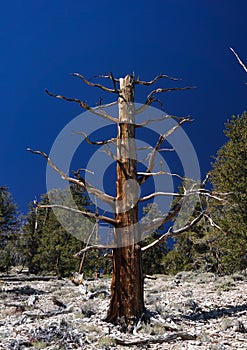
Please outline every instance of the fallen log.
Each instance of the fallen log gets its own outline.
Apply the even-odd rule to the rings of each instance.
[[[154,338],[139,339],[128,341],[126,341],[117,337],[114,337],[115,341],[117,345],[127,346],[140,345],[159,344],[161,344],[165,342],[169,342],[174,340],[178,338],[180,338],[183,340],[195,340],[196,338],[196,336],[185,332],[174,332],[176,333],[172,333],[164,337]]]
[[[54,316],[58,315],[65,314],[69,313],[73,311],[72,306],[69,306],[65,309],[52,310],[45,312],[43,311],[39,313],[37,313],[26,311],[22,312],[24,313],[22,314],[32,318],[45,318]]]

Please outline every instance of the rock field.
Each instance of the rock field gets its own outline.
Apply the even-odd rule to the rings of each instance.
[[[158,275],[156,280],[145,279],[145,302],[151,316],[150,323],[137,325],[132,334],[121,332],[120,328],[107,323],[103,321],[109,302],[109,295],[110,279],[104,278],[93,280],[86,280],[79,286],[74,285],[69,279],[41,281],[24,281],[8,280],[0,276],[0,349],[24,350],[49,349],[55,350],[66,349],[100,349],[104,350],[117,349],[149,349],[228,350],[247,349],[247,277],[244,273],[231,276],[218,277],[210,273],[181,272],[175,276]]]

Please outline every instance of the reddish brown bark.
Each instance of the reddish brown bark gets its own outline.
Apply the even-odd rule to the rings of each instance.
[[[125,326],[131,325],[139,320],[145,313],[143,290],[142,259],[140,246],[138,243],[140,240],[140,234],[138,222],[138,188],[136,162],[135,127],[134,98],[134,78],[128,74],[125,78],[120,80],[119,117],[117,144],[117,170],[116,193],[116,210],[115,219],[119,222],[114,232],[115,243],[117,244],[117,248],[113,250],[113,270],[111,288],[111,298],[110,305],[107,316],[108,321]]]

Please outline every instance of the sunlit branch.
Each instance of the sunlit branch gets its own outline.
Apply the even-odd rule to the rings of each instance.
[[[148,176],[152,176],[165,175],[177,177],[182,180],[185,180],[186,178],[180,175],[175,173],[171,173],[163,171],[158,171],[160,172],[138,172],[137,175]],[[175,149],[165,149],[168,151],[172,151]]]
[[[88,192],[93,194],[98,198],[103,201],[111,205],[113,205],[115,201],[115,198],[109,195],[98,189],[86,182],[84,178],[80,176],[80,179],[76,179],[71,177],[67,175],[62,171],[55,165],[47,154],[39,150],[35,151],[29,148],[26,150],[34,154],[38,154],[43,156],[47,161],[50,166],[54,171],[60,175],[63,180],[66,180],[71,183],[78,185]]]
[[[115,102],[107,103],[109,104],[98,105],[94,107],[93,106],[93,110],[99,110],[97,109],[103,110],[103,108],[106,108],[111,107],[118,104],[118,101],[113,101]]]
[[[159,244],[164,243],[167,239],[171,237],[175,237],[180,234],[187,231],[193,227],[196,223],[198,223],[205,214],[205,211],[202,211],[198,216],[189,223],[181,228],[176,230],[172,230],[174,229],[171,227],[169,229],[166,233],[162,234],[158,239],[154,241],[150,244],[141,248],[141,249],[143,252]]]
[[[74,102],[79,104],[80,106],[86,110],[87,110],[98,116],[102,117],[115,123],[119,122],[118,121],[118,119],[111,116],[103,110],[97,111],[98,107],[94,108],[90,107],[86,102],[75,98],[69,98],[62,95],[54,94],[49,91],[50,90],[45,89],[45,92],[50,96],[60,99],[70,102]]]
[[[86,139],[85,140],[88,144],[95,145],[103,145],[114,142],[115,140],[116,142],[116,138],[112,138],[108,140],[96,141],[91,141],[87,135],[86,133],[82,132],[74,132],[74,134],[84,135],[82,136]]]
[[[223,201],[225,200],[221,198],[214,193],[214,194],[208,190],[202,189],[200,188],[196,190],[192,190],[186,191],[184,188],[184,193],[163,192],[162,191],[156,192],[154,192],[146,196],[139,199],[139,202],[143,202],[151,199],[158,196],[165,196],[184,197],[198,196],[200,195],[212,198],[219,201]]]
[[[104,91],[113,93],[117,93],[118,94],[119,92],[116,88],[112,89],[108,88],[103,85],[97,83],[93,83],[87,80],[85,77],[78,73],[73,73],[72,76],[74,76],[78,77],[86,84],[93,87],[97,87],[103,90]]]
[[[157,76],[153,79],[150,81],[144,81],[138,80],[140,79],[135,80],[135,84],[149,86],[153,84],[160,79],[167,79],[175,81],[181,80],[180,79],[172,77],[165,75],[159,75]]]
[[[119,82],[120,80],[119,79],[114,77],[113,79],[113,74],[111,73],[108,75],[99,75],[94,77],[97,77],[102,78],[109,79],[114,82],[115,80],[115,82]]]
[[[105,146],[104,148],[99,151],[102,152],[109,156],[111,158],[115,161],[118,161],[117,157],[114,155],[109,146],[107,150]]]
[[[99,215],[95,213],[84,211],[77,209],[73,208],[58,204],[51,204],[39,205],[36,201],[35,204],[38,208],[54,208],[61,209],[86,216],[90,218],[99,219],[97,220],[103,221],[110,224],[114,226],[117,224],[117,220],[107,217],[103,215]]]
[[[151,199],[158,196],[169,196],[180,197],[184,196],[179,193],[167,192],[163,192],[159,191],[161,192],[157,192],[151,193],[151,194],[144,197],[141,197],[139,200],[139,202],[143,202]]]
[[[221,231],[222,231],[222,228],[214,222],[212,218],[205,214],[204,216],[206,217],[212,227],[215,227]]]
[[[152,152],[149,159],[149,163],[147,169],[146,168],[146,173],[150,173],[153,170],[155,162],[155,158],[157,154],[158,153],[162,143],[173,133],[185,122],[190,121],[192,120],[188,117],[185,117],[180,120],[177,125],[176,125],[165,133],[164,135],[160,135],[160,136],[153,151]],[[147,179],[148,177],[145,175],[143,175],[139,180],[139,184],[143,184]]]
[[[112,249],[116,248],[116,245],[91,245],[93,246],[88,246],[84,248],[74,255],[74,257],[79,257],[86,252],[90,251],[91,250],[97,250]]]
[[[158,152],[171,152],[176,150],[173,148],[163,148],[158,150],[160,151]]]
[[[182,119],[184,119],[179,117],[168,115],[166,115],[160,118],[158,118],[148,119],[147,121],[140,123],[136,124],[135,126],[136,128],[143,127],[153,122],[158,122],[168,119],[174,119],[178,121]]]
[[[117,83],[121,82],[119,81],[121,80],[114,77],[112,72],[111,71],[109,75],[103,75],[95,76],[95,77],[108,79],[112,81],[114,89],[110,92],[113,92],[119,95],[120,98],[120,91],[117,87]]]
[[[151,105],[155,100],[154,96],[156,95],[154,94],[161,93],[175,91],[179,91],[192,89],[196,87],[187,86],[185,87],[180,87],[182,88],[177,87],[171,88],[158,88],[150,92],[144,105],[140,107],[135,110],[135,114],[139,114],[145,111],[147,107]]]
[[[95,174],[94,171],[89,170],[85,168],[80,168],[76,171],[72,171],[73,174],[77,174],[81,172],[82,171],[87,172],[93,175]]]
[[[247,71],[247,67],[246,66],[242,61],[238,55],[234,50],[234,49],[230,47],[230,50],[233,52],[239,63],[243,68],[245,71],[246,73]]]
[[[184,198],[181,198],[167,214],[162,216],[163,217],[157,218],[155,219],[151,222],[140,223],[140,228],[141,232],[149,232],[155,230],[164,224],[172,220],[179,212],[182,206]]]

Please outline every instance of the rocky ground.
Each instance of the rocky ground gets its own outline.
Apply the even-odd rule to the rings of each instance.
[[[152,316],[149,324],[138,325],[132,334],[122,333],[120,329],[103,321],[109,302],[109,292],[110,280],[105,278],[89,281],[84,281],[82,285],[76,287],[69,279],[42,281],[8,281],[0,277],[0,349],[11,349],[15,350],[32,349],[102,349],[106,350],[115,349],[174,349],[204,350],[247,349],[247,276],[243,274],[236,274],[232,276],[217,277],[209,273],[200,274],[189,272],[182,272],[175,276],[157,276],[156,280],[145,280],[145,298],[146,306]]]

